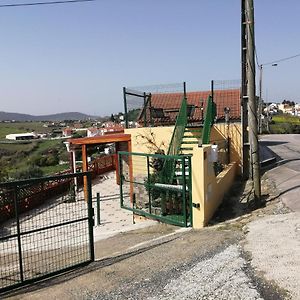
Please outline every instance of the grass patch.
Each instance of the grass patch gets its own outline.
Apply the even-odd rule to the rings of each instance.
[[[42,171],[43,171],[44,175],[50,175],[60,172],[70,169],[70,168],[69,164],[63,164],[61,165],[49,166],[41,167]]]
[[[275,134],[296,134],[300,133],[300,119],[299,117],[285,114],[280,114],[282,115],[276,115],[272,117],[272,121],[269,125],[270,131],[270,133]]]
[[[0,123],[0,139],[5,139],[6,135],[11,134],[24,133],[28,132],[32,132],[34,131],[38,133],[48,133],[52,131],[52,128],[44,127],[43,128],[44,123],[40,122],[18,122],[14,123]]]

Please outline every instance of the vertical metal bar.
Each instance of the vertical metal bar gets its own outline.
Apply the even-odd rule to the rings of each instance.
[[[149,187],[148,185],[149,192],[148,190],[149,202],[149,211],[150,215],[152,213],[151,202],[151,190],[150,183],[151,185],[150,180],[150,167],[149,156],[147,156],[147,180]]]
[[[19,208],[17,192],[18,187],[16,186],[14,186],[14,203],[16,220],[17,230],[18,249],[19,259],[20,278],[21,282],[24,282],[24,278],[23,261],[22,251],[21,238],[20,222],[19,215]]]
[[[88,199],[87,197],[88,205],[88,220],[89,232],[90,258],[91,261],[94,261],[95,257],[94,246],[93,229],[94,223],[94,213],[92,205],[92,196],[91,177],[91,173],[89,173],[85,176],[87,176],[87,183]]]
[[[187,226],[187,209],[186,192],[186,182],[185,165],[185,157],[183,156],[181,160],[182,168],[182,181],[183,189],[182,187],[183,195],[182,194],[183,202],[183,208],[184,224],[186,228]]]
[[[193,224],[193,216],[192,211],[193,213],[192,204],[192,171],[191,156],[189,156],[187,157],[188,161],[189,176],[188,180],[189,180],[188,186],[189,202],[189,208],[190,216],[189,214],[190,220],[190,226],[194,225]]]
[[[211,94],[212,102],[214,102],[214,80],[211,80]]]
[[[136,197],[135,193],[133,193],[133,197],[132,206],[133,210],[132,211],[133,215],[132,213],[132,219],[134,225],[135,223],[135,216],[134,212],[135,212],[136,201]]]
[[[183,87],[184,95],[184,99],[187,99],[186,86],[186,82],[183,82]]]
[[[144,127],[147,127],[147,109],[146,105],[147,101],[146,97],[146,93],[144,91],[143,95],[143,99],[144,105],[143,103],[144,111]]]
[[[128,128],[128,117],[127,104],[126,89],[126,87],[123,87],[123,93],[124,107],[125,123],[125,127]]]
[[[149,106],[150,120],[150,126],[152,127],[154,126],[152,112],[152,105],[151,101],[152,95],[150,92],[148,96],[149,98]]]
[[[119,171],[120,185],[120,205],[122,209],[124,207],[123,192],[123,173],[122,162],[122,158],[121,153],[118,153],[118,167]]]
[[[98,191],[97,196],[97,224],[99,227],[100,223],[100,194]]]

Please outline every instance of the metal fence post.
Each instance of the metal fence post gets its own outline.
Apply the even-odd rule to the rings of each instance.
[[[122,158],[121,153],[118,153],[118,166],[120,185],[120,201],[121,199],[120,204],[120,205],[122,209],[124,204],[123,195],[123,173]]]
[[[183,156],[181,161],[182,167],[182,181],[183,189],[182,187],[183,195],[183,206],[184,212],[183,210],[184,218],[184,223],[186,227],[187,225],[187,209],[186,192],[186,179],[185,172],[186,168],[185,163],[185,157]]]
[[[149,189],[148,193],[149,199],[149,213],[151,214],[152,209],[151,206],[151,190],[150,183],[151,185],[150,176],[150,167],[149,156],[147,156],[147,181],[149,185],[148,189]]]
[[[99,227],[100,223],[100,193],[97,193],[97,224]]]
[[[18,249],[19,259],[20,278],[20,282],[24,282],[24,278],[23,263],[22,249],[21,240],[20,220],[19,217],[20,217],[19,212],[18,196],[17,195],[17,186],[15,186],[14,189],[14,204],[16,220],[17,230]]]
[[[89,232],[90,250],[90,257],[91,261],[94,261],[95,257],[94,244],[93,230],[94,222],[94,213],[92,205],[92,196],[91,177],[91,173],[89,173],[85,176],[87,176],[88,192],[88,216]]]
[[[126,93],[126,87],[123,87],[123,93],[124,107],[125,123],[125,128],[128,128],[129,127],[128,124],[129,126],[128,117],[127,100]]]

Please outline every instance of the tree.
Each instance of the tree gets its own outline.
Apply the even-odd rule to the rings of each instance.
[[[111,114],[110,120],[111,122],[115,122],[115,118],[113,114]]]

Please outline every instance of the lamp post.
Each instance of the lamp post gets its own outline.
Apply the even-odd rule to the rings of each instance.
[[[258,113],[258,124],[259,134],[262,134],[262,110],[263,106],[262,91],[263,73],[263,66],[269,65],[273,66],[277,66],[279,64],[275,63],[268,63],[264,64],[260,64],[259,67],[259,94]],[[267,121],[266,123],[268,133],[269,131],[269,111],[267,107]]]

